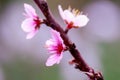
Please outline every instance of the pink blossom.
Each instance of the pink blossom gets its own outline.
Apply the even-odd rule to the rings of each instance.
[[[26,19],[22,22],[21,27],[23,30],[24,31],[28,33],[26,39],[31,39],[37,32],[40,27],[40,25],[42,21],[42,19],[41,21],[36,13],[35,9],[30,5],[25,3],[24,5],[25,11],[24,16],[25,14]]]
[[[51,30],[52,37],[53,38],[46,41],[46,46],[49,52],[50,54],[51,52],[51,56],[47,59],[46,66],[51,66],[55,64],[55,63],[58,64],[59,64],[61,59],[62,59],[63,53],[62,55],[63,50],[64,52],[65,46],[61,37],[59,33],[60,32],[54,31],[56,30]]]
[[[68,23],[68,28],[73,28],[71,27],[77,28],[85,26],[88,22],[89,20],[87,16],[85,15],[84,15],[77,10],[73,9],[71,12],[71,8],[67,9],[63,11],[62,7],[61,6],[60,4],[58,7],[58,9],[60,14],[62,18],[66,23],[67,25]]]

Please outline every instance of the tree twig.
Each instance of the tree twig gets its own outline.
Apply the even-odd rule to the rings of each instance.
[[[102,74],[99,72],[95,73],[93,69],[90,67],[89,67],[80,54],[80,52],[76,49],[76,45],[71,41],[70,40],[68,36],[67,37],[66,33],[61,27],[55,20],[52,15],[49,8],[48,9],[48,5],[46,1],[44,0],[34,0],[34,1],[40,9],[44,15],[46,19],[44,21],[45,24],[55,30],[59,32],[63,40],[65,45],[69,48],[69,51],[74,58],[75,66],[75,68],[80,70],[81,71],[85,72],[86,74],[90,79],[91,80],[104,80]]]

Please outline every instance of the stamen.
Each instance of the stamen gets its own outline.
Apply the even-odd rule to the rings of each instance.
[[[73,9],[72,12],[75,16],[79,15],[80,13],[81,12],[77,9]]]
[[[69,4],[68,9],[70,12],[71,10],[71,6]]]
[[[75,14],[75,9],[74,10],[73,8],[72,13]]]

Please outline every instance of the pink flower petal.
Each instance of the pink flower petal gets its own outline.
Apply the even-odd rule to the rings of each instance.
[[[32,18],[28,18],[26,19],[22,22],[21,27],[23,30],[23,31],[27,32],[31,32],[31,31],[35,30],[35,25],[36,27],[35,20],[34,22]]]
[[[88,22],[89,20],[87,16],[85,15],[80,14],[73,10],[74,11],[68,10],[70,9],[63,10],[60,4],[58,7],[58,9],[60,14],[63,19],[64,21],[65,19],[66,24],[71,25],[69,24],[74,23],[69,27],[71,28],[72,27],[76,28],[85,26]]]
[[[53,38],[46,41],[46,46],[50,54],[51,53],[54,55],[51,55],[48,59],[46,63],[46,66],[51,66],[55,64],[56,62],[58,64],[60,61],[62,57],[62,53],[65,47],[65,46],[59,32],[55,31],[56,30],[51,30],[52,37]]]
[[[58,5],[58,9],[61,17],[63,18],[61,19],[65,19],[64,11],[63,10],[61,6],[62,5]]]
[[[33,18],[35,18],[37,15],[34,8],[30,5],[25,3],[24,6],[26,14],[26,16]]]
[[[53,40],[51,39],[50,39],[46,41],[46,46],[48,47],[54,44]]]
[[[68,11],[70,10],[66,10],[64,11],[65,19],[68,23],[73,22],[74,22],[75,17],[72,12]]]
[[[29,39],[33,38],[38,31],[39,30],[35,30],[31,32],[27,34],[26,40],[27,39]]]
[[[51,30],[51,34],[53,39],[56,43],[62,43],[63,45],[63,41],[60,35],[60,33],[54,30]]]
[[[70,10],[64,10],[64,12],[61,6],[62,5],[59,5],[58,8],[60,15],[61,16],[63,20],[67,21],[69,23],[72,21],[74,21],[74,16],[71,11],[70,13]]]
[[[62,55],[54,54],[52,55],[48,58],[48,59],[46,63],[46,66],[53,66],[56,62],[58,65],[61,59],[62,59]]]
[[[50,54],[51,53],[57,53],[57,50],[54,49],[58,46],[56,45],[58,44],[54,43],[55,42],[51,39],[46,41],[46,46]]]
[[[74,25],[74,26],[78,26],[81,27],[85,26],[88,22],[89,20],[87,16],[85,15],[79,15],[75,18]]]

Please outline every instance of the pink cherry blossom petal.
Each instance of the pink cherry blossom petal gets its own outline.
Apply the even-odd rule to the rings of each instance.
[[[53,66],[56,62],[58,65],[61,59],[62,59],[62,55],[54,54],[52,55],[47,59],[46,66]]]
[[[68,28],[76,28],[85,26],[88,22],[89,20],[87,16],[85,15],[80,14],[78,10],[74,10],[72,11],[68,9],[64,10],[62,8],[60,4],[58,7],[58,9],[60,14],[62,18],[66,23]]]
[[[67,21],[69,23],[72,21],[74,21],[74,16],[71,11],[70,13],[70,10],[64,10],[64,12],[61,6],[62,5],[59,5],[58,8],[60,14],[63,20]]]
[[[51,39],[50,39],[46,41],[46,46],[48,47],[54,44],[53,40]]]
[[[46,46],[50,54],[51,53],[57,53],[57,50],[55,50],[57,46],[55,42],[54,44],[54,41],[51,39],[46,41]]]
[[[69,23],[74,22],[74,17],[73,13],[68,10],[64,10],[65,20]]]
[[[28,17],[35,18],[37,15],[34,8],[30,5],[25,3],[24,6],[26,14]]]
[[[23,30],[24,31],[28,33],[26,39],[31,39],[37,32],[40,27],[40,25],[42,21],[43,20],[39,19],[38,15],[36,13],[34,8],[30,5],[25,3],[24,6],[25,11],[24,15],[26,16],[26,19],[22,22],[21,27]]]
[[[62,5],[58,5],[58,9],[61,17],[64,19],[65,19],[64,11],[63,10],[61,6]]]
[[[60,33],[54,30],[51,30],[51,34],[54,41],[58,43],[63,43],[63,41],[60,35]]]
[[[81,27],[85,26],[88,22],[89,20],[87,16],[85,15],[80,15],[76,17],[74,22],[74,26],[78,26]]]
[[[30,32],[34,30],[35,30],[35,28],[36,24],[34,20],[30,18],[25,19],[22,23],[21,26],[21,28],[24,29],[22,30],[26,32]]]
[[[27,34],[26,39],[30,39],[33,38],[38,31],[39,30],[35,30]]]
[[[51,30],[52,37],[53,38],[46,41],[46,46],[50,54],[51,53],[52,54],[48,59],[46,63],[46,66],[51,66],[56,63],[59,64],[59,63],[62,58],[62,52],[64,51],[65,47],[65,46],[59,32],[55,31],[56,30]]]
[[[46,46],[47,48],[51,48],[55,46],[57,46],[57,42],[54,40],[52,39],[50,39],[46,41]]]

